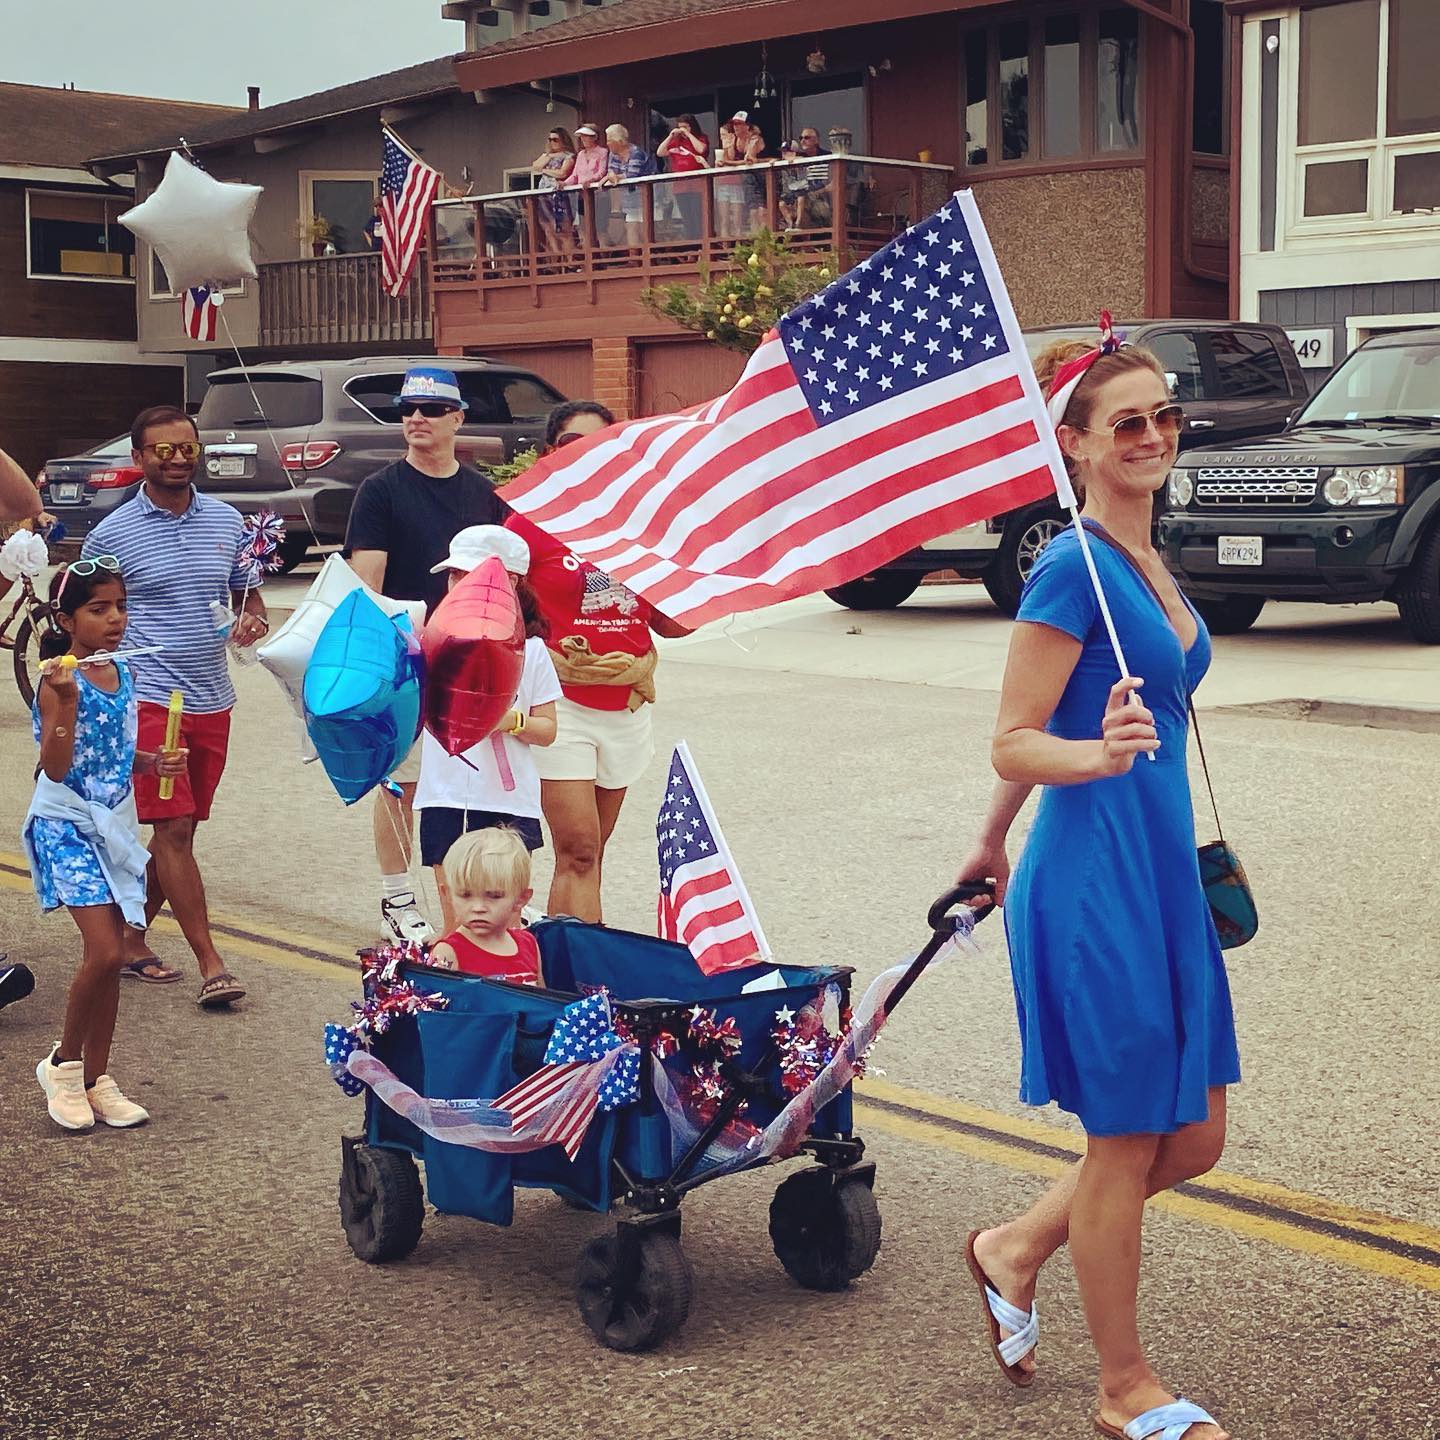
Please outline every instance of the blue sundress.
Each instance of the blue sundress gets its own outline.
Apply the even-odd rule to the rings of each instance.
[[[1154,714],[1161,746],[1153,763],[1139,756],[1127,775],[1045,790],[1003,907],[1023,1051],[1020,1099],[1030,1105],[1059,1104],[1096,1136],[1171,1132],[1208,1117],[1208,1088],[1238,1082],[1240,1071],[1229,988],[1218,940],[1200,880],[1186,757],[1188,701],[1212,660],[1209,634],[1197,613],[1198,636],[1187,652],[1153,592],[1128,560],[1100,540],[1090,543],[1131,673],[1145,680],[1142,699]],[[1017,619],[1055,627],[1084,646],[1048,727],[1050,733],[1072,739],[1098,739],[1108,691],[1120,676],[1074,531],[1047,545],[1027,581]]]
[[[137,712],[133,680],[126,662],[116,662],[120,685],[112,695],[89,682],[83,667],[76,669],[78,693],[72,765],[62,783],[88,801],[113,809],[125,800],[131,789],[137,737]],[[70,821],[35,818],[31,823],[30,835],[37,863],[37,897],[44,912],[64,906],[92,906],[116,903],[94,849]],[[32,710],[33,735],[38,743],[42,731],[38,695]]]

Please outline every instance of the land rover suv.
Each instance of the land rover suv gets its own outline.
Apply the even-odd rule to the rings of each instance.
[[[453,370],[469,407],[456,444],[461,462],[482,466],[508,459],[542,438],[548,412],[565,398],[532,372],[480,359],[386,356],[351,359],[275,363],[213,371],[197,419],[205,451],[197,481],[204,491],[232,503],[245,514],[266,505],[281,514],[287,524],[286,568],[298,563],[310,545],[343,543],[353,497],[365,476],[403,456],[405,443],[394,399],[409,364],[442,364]]]
[[[1284,329],[1264,324],[1184,320],[1120,322],[1129,340],[1152,350],[1170,376],[1175,398],[1186,408],[1187,424],[1180,437],[1180,449],[1277,433],[1309,393],[1304,373]],[[853,609],[887,609],[907,600],[928,573],[950,569],[964,578],[981,579],[993,601],[1005,614],[1014,615],[1028,573],[1040,551],[1069,521],[1054,500],[1047,499],[934,539],[876,572],[825,592],[834,600]],[[1095,330],[1093,325],[1053,327],[1024,332],[1032,359],[1056,339],[1076,339],[1094,344]]]
[[[1170,475],[1157,533],[1164,559],[1214,631],[1230,634],[1252,626],[1269,598],[1333,603],[1393,600],[1416,641],[1440,644],[1440,328],[1380,335],[1359,347],[1335,370],[1282,434],[1264,440],[1188,451]]]

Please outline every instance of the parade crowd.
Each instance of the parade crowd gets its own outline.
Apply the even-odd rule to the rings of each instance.
[[[966,1248],[995,1362],[1017,1387],[1037,1380],[1037,1287],[1048,1259],[1068,1245],[1100,1364],[1095,1426],[1123,1440],[1229,1440],[1207,1413],[1163,1386],[1140,1344],[1136,1309],[1145,1200],[1214,1166],[1224,1143],[1227,1090],[1240,1076],[1222,949],[1198,871],[1185,756],[1190,697],[1212,658],[1204,624],[1165,570],[1150,541],[1151,500],[1173,463],[1183,417],[1152,354],[1106,341],[1095,349],[1060,341],[1036,363],[1069,472],[1085,503],[1086,537],[1069,530],[1046,549],[1029,578],[1013,635],[991,756],[999,783],[958,879],[985,882],[1004,910],[1022,1041],[1021,1099],[1077,1114],[1088,1136],[1085,1156],[1022,1216],[969,1232]],[[183,979],[148,948],[146,929],[168,901],[199,966],[201,1007],[233,1006],[246,992],[214,945],[194,842],[223,778],[234,698],[225,649],[260,643],[270,627],[238,512],[194,486],[201,449],[193,420],[163,406],[136,418],[131,444],[145,483],[86,538],[81,558],[54,576],[34,720],[40,763],[25,832],[41,908],[68,908],[83,942],[60,1039],[35,1070],[52,1120],[71,1131],[147,1120],[108,1072],[122,975],[156,985]],[[457,758],[424,733],[373,803],[381,927],[398,943],[434,942],[432,961],[523,983],[539,980],[539,954],[521,919],[530,894],[529,858],[549,830],[555,872],[546,910],[600,923],[604,855],[628,790],[651,762],[656,637],[685,631],[511,510],[491,483],[454,455],[465,407],[453,373],[426,365],[410,370],[398,397],[407,454],[364,481],[354,504],[345,555],[371,590],[434,610],[453,583],[495,558],[512,580],[527,633],[520,690],[500,727],[508,785],[489,741]],[[644,175],[655,162],[619,127],[579,127],[580,148],[558,129],[534,168],[555,181],[554,242],[563,246],[570,191]],[[613,422],[603,405],[577,400],[550,415],[543,450],[552,454]],[[711,154],[691,117],[682,117],[658,151],[675,169],[699,168]],[[753,166],[765,147],[741,111],[722,129],[720,165]],[[416,809],[421,863],[435,869],[443,907],[438,935],[421,913],[412,876]],[[0,508],[33,517],[39,500],[0,465]],[[1034,789],[1039,808],[1013,875],[1006,836]],[[1117,677],[1106,619],[1123,631],[1133,673]],[[167,701],[177,688],[187,698],[178,736],[168,726]],[[796,224],[816,215],[809,190],[790,197]],[[742,176],[733,224],[742,224],[752,194]],[[1110,618],[1100,614],[1090,564],[1109,595]],[[227,626],[216,628],[215,602],[229,602]],[[121,649],[145,652],[129,663],[104,658]],[[25,988],[0,980],[0,1003]]]

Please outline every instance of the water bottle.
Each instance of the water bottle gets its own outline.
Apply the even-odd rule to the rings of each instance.
[[[227,639],[227,649],[238,665],[249,666],[257,662],[256,645],[242,647],[230,640],[236,618],[235,613],[221,600],[211,600],[210,607],[216,635]]]

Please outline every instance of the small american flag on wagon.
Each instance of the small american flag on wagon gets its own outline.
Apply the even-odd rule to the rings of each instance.
[[[700,969],[707,975],[771,960],[771,953],[752,902],[721,831],[687,745],[682,741],[676,746],[657,820],[657,842],[660,876],[657,923],[659,936],[688,945]]]
[[[383,289],[393,298],[402,295],[407,287],[426,233],[430,207],[442,178],[439,172],[425,164],[398,140],[388,128],[383,133],[380,224],[379,229]]]
[[[884,565],[932,538],[1055,493],[1054,451],[1044,405],[1005,286],[973,199],[967,190],[789,313],[764,337],[732,391],[707,405],[612,426],[544,458],[506,488],[506,501],[561,543],[688,627],[845,583]]]

